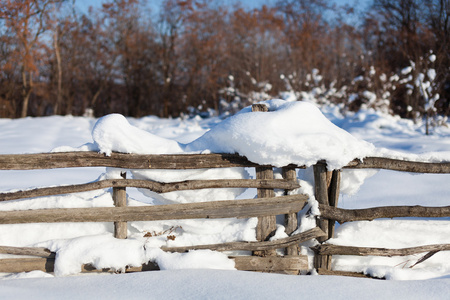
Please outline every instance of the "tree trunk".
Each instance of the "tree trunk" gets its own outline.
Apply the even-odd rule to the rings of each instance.
[[[25,118],[28,114],[28,110],[30,95],[31,97],[32,87],[32,81],[31,74],[29,74],[29,83],[27,83],[27,75],[25,69],[22,70],[23,86],[22,94],[23,96],[23,101],[22,105],[21,118]]]
[[[57,72],[57,88],[56,103],[54,107],[54,114],[61,114],[62,96],[62,77],[61,60],[59,42],[58,30],[56,27],[54,34],[54,47],[56,60]]]

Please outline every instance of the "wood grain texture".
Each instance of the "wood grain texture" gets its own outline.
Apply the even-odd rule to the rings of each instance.
[[[325,234],[320,228],[316,227],[307,231],[293,235],[289,237],[272,241],[254,242],[235,242],[218,244],[200,245],[195,246],[173,247],[161,247],[162,250],[170,252],[185,252],[190,250],[194,250],[207,249],[218,251],[231,251],[238,250],[251,251],[264,250],[277,249],[287,247],[291,245],[297,244],[318,237],[325,236]]]
[[[130,154],[122,153],[113,153],[109,156],[95,152],[56,152],[54,153],[22,154],[4,155],[0,155],[0,170],[21,170],[44,169],[79,167],[111,167],[129,169],[190,169],[213,168],[242,167],[254,167],[258,165],[251,162],[244,157],[234,154],[181,154],[165,155],[161,154],[155,155]]]
[[[343,271],[338,271],[330,270],[322,268],[319,268],[317,271],[319,275],[338,276],[354,277],[358,278],[362,278],[381,279],[385,279],[383,278],[372,277],[370,276],[362,273]]]
[[[450,217],[450,206],[440,207],[407,206],[393,206],[377,207],[365,209],[344,209],[332,207],[327,205],[319,204],[319,208],[321,215],[320,217],[325,219],[334,220],[341,223],[353,221],[372,220],[379,218],[413,217]]]
[[[331,182],[331,177],[327,169],[326,164],[319,162],[313,166],[314,175],[315,197],[319,204],[328,206],[329,203],[328,194],[329,183]],[[320,244],[328,239],[329,221],[328,219],[319,217],[316,222],[318,227],[322,229],[326,233],[326,237],[321,237],[317,239]],[[314,256],[314,265],[316,269],[329,267],[328,256],[318,254]]]
[[[384,169],[389,170],[410,172],[417,173],[431,173],[446,174],[450,173],[450,162],[436,163],[424,162],[420,162],[401,160],[387,158],[375,157],[367,157],[362,160],[356,159],[348,164],[343,168],[360,169]]]
[[[275,256],[260,257],[252,256],[244,256],[230,257],[235,260],[235,268],[239,270],[268,272],[285,271],[295,270],[297,271],[304,270],[308,270],[308,260],[307,256],[302,255],[300,256],[285,256],[281,257]]]
[[[298,224],[297,213],[294,213],[290,214],[286,214],[285,217],[285,230],[286,234],[290,235],[293,232],[298,228]],[[293,183],[297,183],[297,176],[296,169],[292,167],[286,167],[282,168],[282,175],[284,179],[292,182]],[[288,255],[298,255],[298,245],[295,244],[290,246],[285,249],[285,254]],[[292,190],[293,189],[285,189],[285,195],[288,195]]]
[[[5,254],[19,255],[36,256],[40,257],[47,258],[55,257],[55,253],[52,252],[48,249],[40,247],[20,247],[4,246],[0,246],[0,253]]]
[[[427,252],[442,251],[450,251],[450,244],[445,244],[429,245],[414,247],[395,249],[380,248],[364,247],[344,246],[328,244],[320,244],[312,249],[323,255],[343,255],[366,256],[383,256],[387,257],[398,256],[404,256],[418,254]]]
[[[275,215],[271,215],[267,216],[258,216],[258,224],[256,230],[256,236],[257,240],[262,241],[268,240],[274,233],[276,229],[276,219]],[[263,180],[273,180],[273,171],[272,167],[256,167],[256,179]],[[258,188],[257,193],[258,198],[270,198],[274,197],[274,189]]]
[[[316,227],[307,231],[293,235],[289,237],[273,241],[259,242],[234,242],[218,244],[201,245],[193,246],[171,247],[162,246],[161,249],[168,252],[178,252],[180,253],[192,250],[197,250],[208,249],[216,251],[227,251],[242,250],[247,251],[273,249],[282,248],[295,243],[300,243],[326,234],[320,229]],[[48,249],[41,247],[22,247],[0,246],[0,253],[5,254],[36,256],[44,258],[54,258],[56,254]]]
[[[307,256],[295,256],[273,257],[263,257],[240,256],[236,257],[229,257],[234,260],[236,269],[250,271],[272,272],[281,271],[296,271],[308,269]],[[5,273],[13,273],[28,272],[38,270],[49,273],[54,272],[55,258],[21,258],[19,259],[0,259],[0,272]],[[126,267],[125,272],[134,272],[160,270],[156,264],[150,262],[139,267]],[[109,269],[111,268],[97,269],[90,264],[83,264],[80,269],[81,273],[93,273],[102,272],[115,273],[119,270]]]
[[[28,272],[38,270],[49,273],[55,272],[54,271],[55,258],[16,258],[12,259],[0,259],[0,273],[13,273]],[[80,269],[80,273],[98,273],[102,272],[109,273],[117,273],[117,270],[111,269],[110,268],[98,269],[94,268],[91,264],[83,264]],[[124,272],[135,272],[146,271],[159,270],[159,267],[155,264],[150,262],[138,267],[127,267]]]
[[[220,201],[197,203],[163,205],[153,206],[128,207],[84,208],[44,209],[37,210],[15,211],[0,211],[0,224],[41,223],[70,222],[115,222],[167,220],[185,219],[210,218],[244,218],[262,216],[267,216],[290,213],[301,210],[305,204],[308,197],[305,195],[292,195],[279,197],[256,199],[238,200]]]
[[[21,191],[0,193],[0,201],[5,201],[12,200],[35,197],[39,197],[62,194],[75,193],[88,191],[107,188],[123,188],[128,187],[141,188],[145,188],[158,193],[165,193],[174,191],[203,189],[214,188],[267,188],[290,189],[294,189],[299,187],[298,183],[280,179],[265,180],[245,179],[204,180],[196,180],[168,183],[164,183],[148,180],[126,179],[109,179],[83,184],[63,186],[39,188]]]
[[[0,259],[0,273],[13,273],[28,272],[38,270],[49,273],[54,271],[54,264],[55,258],[14,258],[12,259]]]
[[[24,170],[81,167],[112,167],[128,169],[188,169],[211,168],[244,167],[254,167],[259,166],[255,163],[251,162],[246,158],[235,154],[184,154],[162,155],[149,155],[118,153],[113,153],[109,156],[95,152],[58,152],[56,153],[18,154],[4,154],[0,155],[0,170]],[[450,162],[434,163],[409,161],[378,157],[367,157],[362,160],[356,159],[343,168],[360,169],[383,169],[399,171],[423,173],[437,173],[446,174],[450,173]],[[291,166],[298,168],[304,168],[306,167],[293,164]]]
[[[127,199],[126,188],[124,187],[114,187],[112,196],[115,208],[116,207],[126,207],[127,205]],[[114,221],[114,237],[120,239],[126,239],[127,237],[127,222],[120,221],[116,221],[115,223]],[[122,172],[124,173],[121,173],[122,178],[126,179],[126,172]]]

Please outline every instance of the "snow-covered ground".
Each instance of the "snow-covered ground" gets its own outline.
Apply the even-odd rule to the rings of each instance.
[[[450,291],[450,254],[442,251],[412,269],[408,268],[422,256],[385,258],[334,257],[333,269],[360,271],[397,280],[408,279],[412,281],[381,281],[323,276],[289,276],[218,270],[187,270],[203,266],[199,263],[206,258],[219,269],[232,268],[224,257],[212,252],[194,256],[165,256],[156,250],[134,255],[130,248],[139,248],[142,242],[157,246],[167,242],[167,234],[172,228],[176,239],[171,245],[254,239],[255,220],[240,220],[189,221],[160,223],[136,222],[129,228],[130,239],[125,256],[104,255],[106,250],[95,253],[88,245],[105,243],[110,245],[112,224],[105,224],[0,225],[0,245],[21,246],[39,245],[51,248],[60,254],[59,275],[74,274],[81,263],[96,262],[99,267],[108,265],[120,268],[121,264],[139,263],[143,260],[153,259],[165,266],[166,271],[108,276],[87,276],[59,278],[26,278],[45,276],[42,272],[8,275],[4,279],[20,278],[0,281],[0,298],[62,298],[80,298],[83,291],[87,297],[93,297],[102,292],[117,298],[127,295],[136,298],[264,298],[284,296],[296,297],[300,293],[321,298],[349,299],[369,295],[379,298],[432,299],[445,298]],[[333,123],[353,135],[349,135],[322,118],[314,109],[307,105],[285,105],[277,100],[269,103],[274,113],[254,113],[250,116],[246,110],[224,122],[219,118],[161,119],[151,116],[138,119],[113,116],[97,124],[97,119],[57,116],[44,118],[0,119],[0,154],[49,152],[53,150],[66,151],[88,143],[83,149],[95,149],[107,153],[112,150],[142,153],[226,151],[237,151],[259,162],[270,160],[281,165],[288,159],[306,163],[321,158],[328,158],[337,167],[350,158],[373,154],[435,161],[450,160],[450,129],[445,127],[436,128],[431,136],[425,136],[422,125],[369,110],[343,116],[337,107],[323,107],[322,112]],[[450,193],[448,182],[449,175],[420,175],[389,171],[346,171],[342,185],[344,194],[340,197],[339,208],[354,208],[393,205],[447,206]],[[345,245],[399,248],[450,242],[450,219],[436,220],[382,220],[348,223],[338,227],[332,243]],[[117,176],[117,171],[100,168],[76,168],[64,170],[14,171],[0,171],[0,192],[44,186],[90,182],[106,176]],[[94,191],[85,193],[0,203],[0,210],[40,208],[112,206],[110,191]],[[142,205],[177,202],[182,203],[194,198],[212,197],[217,199],[252,198],[256,191],[200,191],[195,194],[185,193],[172,193],[159,197],[133,189],[127,189],[130,205]],[[223,176],[241,178],[253,175],[247,170],[231,169],[219,174],[185,174],[187,178]],[[134,176],[170,181],[179,179],[178,175],[133,171]],[[317,157],[319,142],[328,144],[335,152]],[[304,193],[308,191],[311,171],[300,171]],[[283,140],[280,132],[299,139],[295,143],[279,145]],[[311,139],[308,135],[311,118],[319,120]],[[306,139],[313,146],[290,155]],[[150,232],[160,233],[168,230],[164,235],[143,239],[143,233]],[[254,137],[259,136],[266,131],[265,137],[279,142],[273,144]],[[266,152],[257,154],[253,149],[262,144]],[[156,141],[165,147],[156,149],[151,143]],[[112,252],[118,251],[125,246],[117,244]],[[254,133],[246,141],[248,130]],[[301,161],[309,152],[308,161]],[[364,185],[354,184],[365,179]],[[308,217],[302,216],[307,225]],[[228,148],[219,148],[225,143]]]

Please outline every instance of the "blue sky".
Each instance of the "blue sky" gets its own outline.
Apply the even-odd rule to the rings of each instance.
[[[235,0],[219,0],[224,3],[228,3],[233,4],[231,3],[239,2],[245,7],[255,7],[260,6],[264,4],[275,4],[277,0],[247,0],[243,1]],[[348,4],[354,6],[358,6],[354,8],[358,10],[365,8],[370,1],[371,0],[331,0],[339,5]],[[76,2],[78,7],[80,7],[85,12],[89,6],[99,6],[104,1],[100,0],[95,1],[91,0],[77,0]],[[148,3],[156,10],[159,6],[163,0],[148,0]]]

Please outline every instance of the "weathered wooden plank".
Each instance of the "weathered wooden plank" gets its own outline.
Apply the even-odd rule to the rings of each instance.
[[[275,215],[271,216],[262,216],[258,217],[258,223],[256,229],[256,239],[259,241],[265,241],[269,239],[274,233],[276,229],[276,216]],[[273,168],[270,166],[256,166],[256,179],[267,179],[271,180],[274,178],[273,172]],[[258,198],[274,197],[274,193],[273,189],[257,188],[257,194]],[[268,107],[263,104],[252,104],[252,112],[268,112]],[[254,254],[256,255],[275,255],[275,251],[270,251],[266,252],[260,252]]]
[[[329,206],[328,193],[328,188],[327,171],[326,164],[318,163],[313,166],[314,175],[315,193],[315,197],[319,204],[325,205]],[[323,219],[319,218],[318,221],[318,225],[322,230],[328,234],[328,220]],[[324,241],[328,238],[320,238],[319,243]]]
[[[112,196],[115,208],[116,207],[125,207],[127,206],[127,202],[126,187],[114,187],[113,190],[113,194]],[[120,239],[126,239],[127,237],[127,222],[120,221],[116,221],[115,223],[114,221],[114,237]],[[124,173],[121,173],[122,178],[126,179],[126,172],[122,172]]]
[[[323,275],[342,276],[352,277],[363,278],[379,279],[383,279],[385,278],[381,278],[373,277],[362,273],[343,271],[335,271],[322,268],[319,268],[317,271],[319,275]]]
[[[450,251],[450,244],[445,244],[429,245],[414,247],[396,249],[378,248],[366,247],[344,246],[328,244],[320,244],[312,249],[323,255],[343,255],[366,256],[384,256],[388,257],[397,256],[404,256],[418,254],[427,252],[442,251]]]
[[[7,155],[0,155],[0,170],[20,170],[43,169],[78,167],[111,167],[129,169],[190,169],[213,168],[242,167],[254,167],[258,165],[249,161],[246,158],[235,154],[181,154],[165,155],[161,154],[155,155],[130,154],[120,153],[113,153],[109,156],[95,152],[60,152],[57,153],[19,154]]]
[[[45,272],[54,272],[54,258],[15,258],[13,259],[0,259],[0,273],[11,273],[28,272],[38,270]]]
[[[295,271],[308,269],[307,256],[262,257],[240,256],[238,257],[229,257],[235,261],[235,266],[238,270],[270,272],[283,271]],[[11,273],[28,272],[36,270],[39,270],[50,273],[54,271],[55,258],[21,258],[19,259],[0,259],[0,272],[5,273]],[[150,262],[139,267],[127,267],[125,272],[138,272],[143,271],[160,270],[156,264]],[[89,264],[84,264],[81,268],[80,272],[106,272],[113,273],[117,271],[108,268],[97,270]]]
[[[219,244],[178,247],[161,247],[162,250],[169,252],[185,252],[191,250],[195,250],[208,249],[216,251],[225,251],[242,250],[246,251],[259,250],[283,248],[292,244],[299,243],[325,235],[323,231],[316,227],[308,231],[290,236],[290,237],[273,241],[259,242],[235,242]],[[54,258],[56,254],[48,249],[40,247],[22,247],[0,246],[0,253],[5,254],[36,256],[44,258]]]
[[[286,256],[282,257],[272,256],[263,257],[251,256],[240,256],[232,257],[235,261],[235,268],[239,270],[252,271],[270,272],[283,271],[293,271],[308,270],[308,260],[307,256],[301,255],[299,256]]]
[[[0,201],[5,201],[12,200],[35,197],[39,197],[62,194],[75,193],[107,188],[113,187],[114,188],[132,187],[139,188],[146,188],[158,193],[164,193],[183,190],[191,190],[213,188],[267,188],[294,189],[299,187],[298,183],[280,179],[265,180],[245,179],[204,180],[194,180],[169,183],[164,183],[148,180],[126,179],[108,179],[84,184],[52,187],[39,188],[21,191],[13,192],[0,193]]]
[[[339,170],[333,170],[332,175],[331,181],[328,194],[329,200],[329,205],[333,207],[337,207],[339,198],[340,190],[341,171]],[[335,222],[330,220],[329,224],[328,233],[328,238],[333,238],[334,234],[335,226]]]
[[[327,172],[331,174],[330,183],[328,191],[328,199],[329,205],[333,207],[337,207],[339,198],[340,190],[341,171],[339,170],[334,170],[331,172]],[[333,220],[329,220],[328,227],[328,239],[332,238],[334,237],[335,225],[335,221]],[[328,255],[327,258],[327,262],[326,269],[331,270],[332,255]]]
[[[252,112],[267,112],[269,111],[268,107],[264,104],[253,104],[252,107]]]
[[[366,169],[370,168],[375,169],[382,169],[400,171],[420,173],[433,173],[446,174],[450,173],[450,162],[436,163],[424,162],[420,162],[401,160],[387,158],[375,157],[367,157],[362,160],[356,159],[348,164],[343,168],[360,169]]]
[[[157,264],[152,262],[147,263],[137,267],[133,267],[127,266],[125,269],[125,273],[141,272],[146,271],[155,271],[160,270],[160,269]],[[83,264],[81,268],[81,273],[120,273],[120,271],[109,268],[97,269],[90,264]]]
[[[243,218],[291,213],[302,209],[307,200],[307,195],[292,195],[279,197],[256,199],[238,200],[220,201],[196,203],[150,206],[128,207],[86,208],[39,209],[41,210],[13,211],[4,211],[0,212],[0,224],[38,223],[71,222],[101,222],[170,220],[181,219],[212,218]]]
[[[79,167],[112,167],[130,169],[187,169],[210,168],[243,167],[254,167],[258,165],[251,162],[244,157],[234,154],[185,154],[163,155],[146,155],[136,154],[114,153],[109,156],[94,152],[60,152],[58,153],[16,154],[7,154],[0,155],[0,170],[21,170],[44,169]],[[450,162],[437,163],[408,161],[377,157],[366,157],[363,161],[356,159],[343,168],[365,168],[384,169],[409,172],[428,173],[450,173]],[[305,166],[292,165],[298,168],[305,168]]]
[[[55,258],[16,258],[14,259],[0,259],[0,273],[13,273],[28,272],[38,270],[49,273],[54,272]],[[138,267],[127,267],[124,272],[135,272],[146,271],[159,270],[159,267],[155,264],[151,262]],[[117,271],[109,268],[102,269],[98,269],[94,268],[91,264],[82,264],[80,271],[82,273],[97,273],[101,272],[114,273]]]
[[[329,202],[328,195],[328,183],[331,182],[327,179],[331,178],[328,174],[326,164],[319,162],[313,166],[314,176],[315,193],[315,197],[319,204],[326,205],[328,206]],[[329,223],[328,219],[322,218],[317,218],[317,226],[323,230],[327,236],[316,239],[321,243],[328,239],[328,235]],[[328,257],[318,254],[314,258],[314,265],[316,269],[322,268],[326,268],[329,266],[328,261]]]
[[[321,215],[320,217],[325,219],[334,220],[340,223],[353,221],[372,220],[379,218],[413,217],[450,217],[450,206],[440,207],[407,206],[394,206],[378,207],[363,209],[344,209],[332,207],[327,205],[319,204],[319,208]]]
[[[37,256],[45,258],[50,258],[55,256],[55,253],[53,253],[49,250],[45,248],[39,247],[20,247],[4,246],[0,246],[0,253],[4,254],[21,255],[33,256]]]
[[[275,215],[269,215],[267,216],[262,216],[258,217],[258,224],[256,230],[256,237],[258,241],[264,241],[269,239],[274,233],[276,229],[276,219]],[[262,180],[267,180],[265,179],[273,180],[273,171],[272,167],[256,167],[256,178]],[[274,189],[257,188],[257,194],[258,198],[270,198],[274,197]]]
[[[277,240],[272,241],[254,242],[234,242],[218,244],[200,245],[195,246],[173,247],[161,247],[162,250],[170,252],[185,252],[190,250],[194,250],[207,249],[218,251],[232,251],[236,250],[253,251],[263,250],[276,249],[287,247],[291,245],[297,244],[318,237],[325,236],[325,233],[319,228],[317,227],[312,229],[305,232],[293,235],[289,237]]]
[[[297,213],[294,213],[290,214],[286,214],[285,217],[285,232],[289,235],[297,229],[298,225]],[[297,183],[297,175],[296,171],[294,167],[286,167],[282,168],[282,175],[285,180],[289,180],[293,183]],[[298,245],[295,244],[290,246],[285,249],[285,254],[288,255],[298,255]],[[292,189],[285,189],[285,195],[288,195],[289,193]]]

